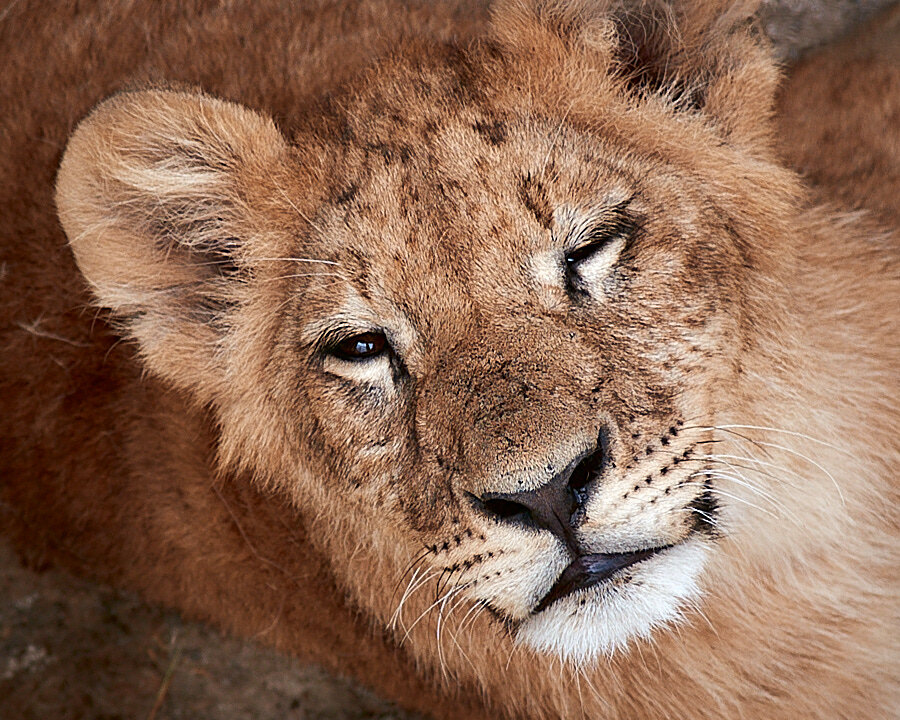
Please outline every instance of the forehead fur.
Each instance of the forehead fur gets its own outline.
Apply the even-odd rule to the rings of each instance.
[[[647,129],[648,111],[700,110],[719,127],[720,134],[763,150],[769,143],[759,119],[770,114],[777,77],[763,43],[753,34],[749,19],[755,4],[711,2],[568,2],[511,0],[494,6],[492,27],[484,38],[466,46],[407,41],[370,70],[364,82],[353,83],[351,92],[335,101],[343,110],[343,134],[328,124],[326,136],[347,138],[349,133],[381,135],[396,120],[424,132],[439,126],[460,106],[479,109],[485,117],[477,119],[480,130],[493,141],[503,141],[503,130],[494,114],[513,113],[566,120],[577,125],[613,127],[626,116],[639,117],[642,122],[624,123],[630,132],[640,125]]]
[[[311,126],[298,132],[297,141],[305,165],[314,156],[323,176],[329,215],[347,230],[327,252],[342,252],[358,270],[361,290],[370,270],[364,248],[372,243],[401,260],[414,257],[417,272],[427,267],[430,259],[442,266],[443,277],[469,278],[502,258],[474,258],[479,250],[503,251],[505,238],[527,234],[516,223],[535,222],[548,230],[554,210],[621,189],[670,164],[689,175],[713,174],[724,198],[740,198],[725,213],[735,216],[733,234],[740,238],[740,217],[784,209],[793,187],[784,172],[779,183],[763,142],[755,135],[741,135],[741,114],[751,117],[756,134],[771,102],[773,74],[756,72],[762,52],[739,22],[745,16],[736,9],[724,16],[704,6],[661,10],[651,3],[629,4],[628,8],[602,4],[507,3],[495,12],[494,28],[486,39],[466,50],[452,45],[403,46],[347,91],[331,98]],[[741,162],[744,180],[766,176],[750,206],[745,203],[747,182],[735,182],[727,167]],[[739,87],[742,97],[724,115],[719,104]],[[689,64],[698,53],[703,54],[707,69],[699,76]],[[647,62],[653,56],[666,66],[650,78]],[[630,69],[639,50],[644,70],[638,76]],[[720,75],[708,70],[711,61],[731,67]],[[749,143],[759,164],[746,170]],[[468,243],[473,233],[492,242]],[[529,219],[518,216],[524,205]],[[378,235],[376,244],[364,235]]]

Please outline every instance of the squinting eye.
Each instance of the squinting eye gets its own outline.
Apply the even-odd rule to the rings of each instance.
[[[634,219],[625,212],[630,200],[629,199],[605,211],[598,224],[578,246],[566,252],[565,257],[566,270],[567,274],[573,272],[581,262],[617,243],[623,244],[633,238],[639,228]]]
[[[623,232],[618,228],[597,232],[595,233],[579,246],[566,253],[565,258],[567,268],[573,268],[592,255],[601,251],[612,244],[616,241],[622,239],[627,239],[628,235]]]
[[[565,259],[567,267],[571,268],[575,266],[580,262],[600,250],[611,242],[611,239],[605,238],[595,239],[585,243],[566,254]]]
[[[366,332],[346,338],[332,348],[331,352],[342,360],[353,361],[368,359],[383,353],[388,347],[387,339],[383,333],[377,332]]]

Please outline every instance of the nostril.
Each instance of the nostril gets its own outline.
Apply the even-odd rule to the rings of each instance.
[[[591,478],[591,469],[583,463],[576,468],[568,482],[568,486],[578,494],[586,488],[590,482]]]
[[[519,516],[532,516],[528,509],[523,505],[507,500],[494,499],[484,501],[484,509],[488,511],[491,515],[495,515],[502,520],[510,520]]]
[[[509,521],[523,521],[527,522],[531,520],[531,514],[529,509],[525,506],[519,503],[499,498],[490,498],[481,500],[481,504],[484,511],[500,520]]]
[[[601,448],[581,460],[572,472],[567,484],[573,493],[579,506],[584,504],[587,497],[587,492],[589,487],[603,463],[604,459],[604,454]]]

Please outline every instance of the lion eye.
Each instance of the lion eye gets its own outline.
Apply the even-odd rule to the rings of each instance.
[[[598,219],[594,228],[583,236],[580,243],[565,253],[565,264],[567,276],[571,277],[575,273],[582,262],[616,245],[619,250],[636,234],[638,227],[633,217],[627,213],[630,198],[604,211]]]
[[[591,283],[606,275],[614,263],[626,241],[622,235],[612,235],[603,233],[595,235],[581,245],[566,253],[565,258],[565,279],[566,285],[570,292],[580,295],[589,295],[588,289]],[[596,257],[597,263],[591,260]]]
[[[614,236],[603,235],[596,236],[569,252],[565,254],[566,267],[572,268],[585,259],[609,245],[617,238]]]
[[[333,347],[331,353],[343,360],[352,361],[365,360],[381,354],[388,348],[388,343],[384,334],[379,332],[366,332],[346,338]]]

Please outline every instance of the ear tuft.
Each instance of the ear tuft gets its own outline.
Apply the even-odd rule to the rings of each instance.
[[[287,145],[272,121],[242,106],[195,93],[151,90],[119,94],[101,104],[77,127],[68,144],[58,173],[56,198],[59,215],[79,267],[101,305],[111,309],[129,335],[136,339],[150,368],[191,388],[198,385],[195,369],[204,371],[203,383],[214,377],[223,316],[236,298],[234,276],[239,272],[248,237],[254,236],[252,198],[261,192],[260,179],[270,176],[275,166],[283,164]]]

